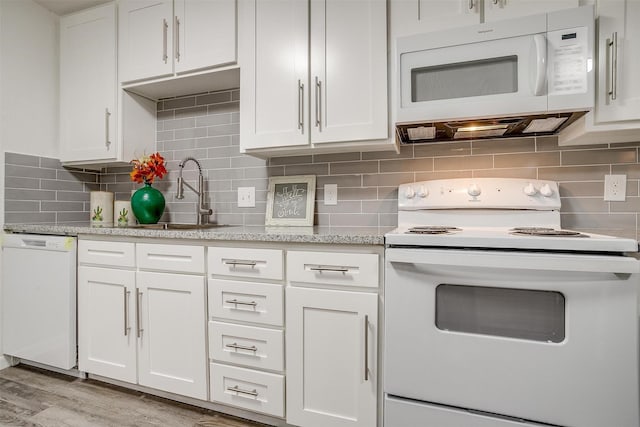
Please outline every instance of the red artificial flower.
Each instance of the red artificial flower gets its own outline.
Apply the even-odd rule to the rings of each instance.
[[[133,164],[133,169],[130,173],[131,180],[138,183],[152,184],[156,176],[161,180],[167,171],[164,165],[164,158],[159,153],[155,153],[148,156],[143,156],[138,159],[135,159],[130,162]]]

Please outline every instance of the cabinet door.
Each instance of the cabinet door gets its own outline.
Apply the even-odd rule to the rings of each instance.
[[[206,315],[206,308],[204,296],[204,277],[165,273],[138,272],[136,277],[138,305],[139,332],[138,383],[142,385],[203,400],[207,400],[207,357],[205,329]]]
[[[175,0],[174,32],[176,36],[174,54],[176,74],[236,62],[236,0]]]
[[[539,14],[557,10],[570,8],[579,6],[578,0],[484,0],[485,4],[485,22],[495,21],[530,15]]]
[[[598,71],[596,105],[596,123],[602,123],[640,119],[640,55],[638,47],[640,40],[640,2],[631,0],[599,0],[598,5],[598,56],[599,60]]]
[[[124,0],[119,3],[119,39],[118,52],[120,81],[123,82],[170,75],[173,73],[173,0]]]
[[[478,24],[480,20],[479,6],[480,0],[433,0],[391,0],[390,4],[391,26],[391,33],[394,37],[412,34],[436,31],[449,28]]]
[[[377,294],[298,288],[286,288],[286,301],[287,423],[308,427],[354,426],[369,427],[376,425],[377,367]]]
[[[60,21],[60,157],[63,162],[93,159],[108,160],[116,157],[118,140],[116,136],[117,101],[116,78],[116,34],[115,5],[114,3],[63,17]]]
[[[315,143],[382,139],[388,137],[387,90],[387,65],[386,4],[385,0],[355,1],[327,0],[311,0],[311,7],[311,141]]]
[[[136,384],[136,349],[135,298],[135,273],[131,271],[93,267],[79,266],[78,271],[78,370]]]
[[[240,29],[239,42],[241,91],[240,96],[240,111],[241,115],[240,142],[242,150],[248,149],[290,146],[304,146],[309,144],[308,19],[308,5],[307,1],[291,0],[239,0]]]

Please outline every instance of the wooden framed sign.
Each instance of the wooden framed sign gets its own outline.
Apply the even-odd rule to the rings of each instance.
[[[274,177],[269,178],[269,186],[267,198],[265,225],[313,226],[314,220],[315,194],[316,179],[315,175],[304,175],[302,176]]]

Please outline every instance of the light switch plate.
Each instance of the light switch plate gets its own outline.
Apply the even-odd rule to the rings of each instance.
[[[255,207],[255,187],[238,187],[237,198],[238,207]]]
[[[338,194],[337,184],[325,184],[324,187],[324,204],[327,205],[337,205],[337,192]]]
[[[604,197],[604,201],[625,201],[626,197],[626,175],[605,175]]]

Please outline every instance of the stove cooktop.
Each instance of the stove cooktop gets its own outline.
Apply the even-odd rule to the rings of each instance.
[[[636,240],[547,227],[467,227],[461,228],[450,226],[401,226],[385,235],[386,245],[394,245],[444,247],[486,248],[585,252],[589,251],[600,252],[638,252],[638,244]]]

